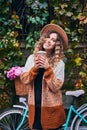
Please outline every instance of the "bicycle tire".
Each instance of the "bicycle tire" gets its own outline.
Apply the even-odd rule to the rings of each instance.
[[[75,123],[75,130],[87,130],[87,123],[83,122],[84,121],[80,118],[78,118]],[[87,121],[87,111],[84,111],[82,114],[82,115]]]
[[[71,130],[87,130],[87,122],[86,123],[79,117],[77,118],[76,119]],[[87,110],[86,110],[82,112],[81,115],[87,120]]]
[[[14,108],[12,109],[10,109],[4,112],[0,115],[0,130],[16,130],[16,129],[18,126],[23,116],[23,110],[19,109],[21,110]],[[27,121],[28,117],[26,114],[26,118],[21,128],[19,129],[22,130],[31,130],[29,128],[28,119]]]

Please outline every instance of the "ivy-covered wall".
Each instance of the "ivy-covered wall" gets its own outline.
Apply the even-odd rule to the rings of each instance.
[[[0,109],[4,109],[8,107],[9,107],[16,102],[16,98],[14,85],[14,81],[10,81],[6,76],[6,72],[13,66],[19,65],[20,66],[24,66],[26,60],[26,56],[24,55],[27,51],[27,55],[33,52],[34,46],[39,37],[39,34],[41,29],[45,24],[50,23],[54,23],[58,24],[62,27],[63,27],[67,34],[69,39],[69,48],[66,50],[65,55],[66,70],[65,75],[65,82],[63,88],[64,91],[68,90],[83,89],[84,89],[87,94],[87,42],[86,36],[85,34],[87,30],[86,31],[87,23],[87,5],[86,0],[74,0],[76,1],[70,0],[45,0],[47,1],[41,0],[0,0],[0,53]],[[83,101],[87,100],[87,95],[86,93],[85,95],[85,100]],[[84,47],[83,45],[84,42]]]

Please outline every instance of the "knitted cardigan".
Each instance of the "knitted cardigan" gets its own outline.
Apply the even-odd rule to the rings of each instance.
[[[61,64],[56,67],[55,71],[50,67],[46,70],[45,70],[42,82],[42,91],[41,108],[41,124],[43,129],[45,130],[57,128],[65,122],[66,117],[62,102],[62,95],[60,90],[63,84],[64,72],[64,65],[63,61],[59,61],[61,62],[57,64]],[[29,117],[28,119],[29,123],[29,127],[32,129],[34,121],[35,111],[35,103],[34,84],[34,80],[38,73],[38,68],[37,70],[34,66],[34,58],[32,54],[28,59],[26,64],[25,67],[26,69],[28,66],[28,72],[23,72],[20,77],[20,78],[24,85],[25,83],[25,88],[29,87],[28,92],[28,99]],[[60,69],[60,70],[57,69],[61,68]]]

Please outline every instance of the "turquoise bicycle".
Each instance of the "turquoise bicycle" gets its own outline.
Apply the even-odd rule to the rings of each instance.
[[[21,102],[23,103],[20,105],[13,105],[13,108],[4,112],[0,115],[0,130],[30,130],[29,128],[28,119],[27,121],[28,117],[28,107],[26,102],[26,98],[22,98],[21,96],[20,101]],[[75,108],[73,104],[71,105],[70,106],[67,116],[65,124],[64,124],[60,130],[87,130],[87,104],[84,104],[77,109]],[[73,100],[75,96],[77,98],[85,93],[84,92],[83,90],[77,90],[75,91],[67,91],[65,94],[70,96],[70,94],[73,98]],[[70,120],[72,116],[72,111],[73,113],[74,111],[75,115],[72,120],[71,124],[70,125]]]

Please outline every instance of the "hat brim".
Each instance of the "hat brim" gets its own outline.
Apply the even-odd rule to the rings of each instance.
[[[59,25],[55,24],[48,24],[46,25],[42,28],[42,29],[40,33],[40,37],[41,36],[46,33],[50,31],[56,31],[61,37],[63,41],[63,45],[65,50],[68,46],[68,38],[66,33]]]

